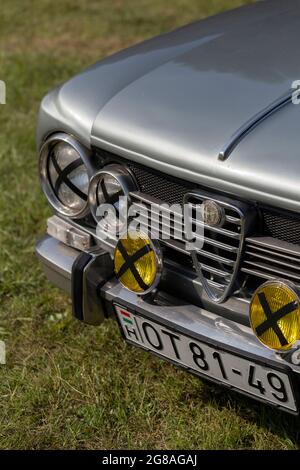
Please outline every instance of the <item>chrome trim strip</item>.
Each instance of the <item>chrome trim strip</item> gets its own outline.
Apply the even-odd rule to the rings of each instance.
[[[241,271],[247,274],[265,279],[274,279],[280,277],[287,280],[292,280],[300,286],[300,247],[292,244],[268,237],[250,237],[245,240],[245,254],[241,268]]]
[[[228,259],[216,254],[201,250],[201,255],[203,256],[219,262],[223,264],[225,264],[229,266],[234,266],[235,262],[234,260]]]
[[[209,279],[207,280],[208,284],[217,289],[223,291],[224,287],[224,285],[212,280]]]
[[[246,136],[266,119],[286,105],[292,102],[292,97],[293,93],[290,89],[290,91],[279,98],[263,109],[252,117],[235,132],[228,141],[219,152],[218,159],[221,161],[225,161],[230,155],[234,149],[241,141]]]
[[[278,278],[274,275],[268,274],[257,270],[244,267],[242,267],[241,270],[244,273],[252,275],[262,279],[273,280],[273,279]]]
[[[240,220],[237,218],[227,215],[226,216],[226,221],[233,224],[238,224],[238,225],[240,224]]]
[[[210,273],[215,274],[224,278],[232,277],[231,276],[232,274],[225,271],[219,270],[221,269],[214,268],[203,263],[201,263],[201,268],[202,270]]]
[[[133,191],[135,192],[130,192],[130,195],[131,199],[135,205],[139,208],[143,208],[144,206],[140,204],[140,202],[144,203],[146,205],[151,205],[151,210],[156,214],[160,214],[162,209],[165,213],[169,214],[173,214],[179,218],[183,219],[182,212],[178,212],[173,210],[171,210],[167,207],[161,207],[162,204],[166,204],[165,201],[162,201],[153,197],[149,195],[138,191]]]
[[[268,257],[264,254],[258,253],[253,250],[254,251],[249,251],[247,248],[244,254],[254,256],[258,258],[266,261],[270,261],[272,263],[279,264],[279,265],[288,267],[296,270],[300,270],[300,260],[290,258],[288,259],[294,261],[299,264],[293,264],[289,262],[279,259],[276,259],[274,253],[270,251]],[[274,257],[270,256],[274,255]]]
[[[185,255],[190,255],[190,253],[183,247],[185,246],[184,243],[178,240],[172,239],[168,240],[160,240],[160,243],[177,251]]]
[[[229,230],[217,227],[207,225],[203,222],[202,222],[195,220],[195,224],[200,227],[205,227],[206,230],[209,230],[213,232],[218,233],[230,238],[237,239],[237,240],[241,238],[241,234],[236,232],[229,231]]]
[[[161,233],[172,238],[176,239],[175,237],[177,236],[181,238],[184,233],[183,230],[183,226],[182,222],[179,228],[177,224],[175,225],[171,223],[173,222],[168,223],[170,219],[166,218],[163,214],[160,214],[160,221],[159,226],[160,226],[159,230],[159,234]],[[144,213],[139,213],[139,219],[144,227],[149,229],[150,226],[151,228],[151,220],[149,212],[148,211],[147,217]],[[137,206],[134,202],[132,206],[133,207],[137,207]],[[171,237],[170,233],[173,232],[175,235]]]
[[[234,253],[238,253],[238,248],[231,246],[213,239],[207,238],[205,240],[206,243],[224,250],[227,251]]]
[[[274,274],[273,278],[277,278],[280,277],[284,279],[288,279],[291,278],[295,280],[294,282],[296,281],[300,282],[300,272],[298,275],[294,273],[285,271],[275,266],[274,267],[260,262],[255,261],[251,261],[245,260],[244,262],[245,264],[259,268],[263,271],[265,270],[270,272],[274,272]],[[246,267],[246,269],[250,269],[248,268]]]
[[[290,255],[272,250],[271,249],[263,248],[260,246],[256,245],[252,245],[248,243],[247,244],[247,249],[246,253],[248,253],[248,249],[249,250],[253,250],[253,252],[248,254],[254,254],[258,256],[258,252],[259,253],[263,256],[263,254],[276,256],[277,257],[300,263],[300,258],[296,254],[294,255]]]
[[[296,256],[300,256],[300,246],[292,244],[288,242],[279,240],[272,237],[247,237],[246,240],[247,244],[253,244],[272,250],[282,252]]]

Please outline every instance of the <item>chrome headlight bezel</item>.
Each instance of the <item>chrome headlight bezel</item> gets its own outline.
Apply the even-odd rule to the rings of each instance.
[[[99,207],[98,194],[98,189],[101,179],[107,175],[115,179],[119,185],[122,191],[124,196],[128,198],[128,201],[130,201],[130,192],[137,190],[137,185],[133,176],[125,165],[114,163],[108,165],[104,167],[94,175],[91,179],[89,187],[89,192],[88,196],[91,213],[96,223],[98,223],[99,219],[97,216],[97,208]]]
[[[49,169],[49,161],[52,149],[59,143],[66,143],[78,153],[78,156],[82,161],[88,175],[90,178],[88,167],[89,158],[90,158],[88,150],[79,143],[73,136],[63,133],[58,133],[49,137],[42,146],[40,151],[39,170],[41,185],[44,193],[51,207],[58,213],[64,216],[74,219],[79,219],[85,217],[89,212],[88,194],[86,197],[85,205],[79,210],[75,210],[62,203],[55,191],[50,178]]]

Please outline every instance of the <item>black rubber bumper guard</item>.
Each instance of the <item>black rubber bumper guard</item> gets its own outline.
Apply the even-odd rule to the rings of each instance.
[[[71,289],[73,314],[78,320],[91,325],[100,325],[107,316],[103,301],[100,295],[100,291],[103,285],[114,275],[112,258],[109,253],[102,249],[98,249],[90,252],[83,252],[77,257],[72,266]]]

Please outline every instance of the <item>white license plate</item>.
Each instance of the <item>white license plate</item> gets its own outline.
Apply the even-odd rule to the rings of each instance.
[[[275,366],[263,365],[257,362],[223,350],[217,347],[213,347],[203,342],[168,328],[153,321],[131,312],[121,306],[115,305],[116,312],[124,335],[126,340],[140,347],[154,352],[162,357],[201,375],[219,382],[277,406],[296,412],[297,408],[289,375]]]

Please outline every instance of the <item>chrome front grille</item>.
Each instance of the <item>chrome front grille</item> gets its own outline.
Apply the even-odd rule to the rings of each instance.
[[[300,246],[291,244],[269,237],[249,237],[246,241],[243,261],[241,271],[251,276],[254,276],[264,280],[276,279],[281,278],[291,281],[300,286]]]
[[[222,227],[216,227],[208,225],[203,226],[204,230],[203,237],[204,244],[201,250],[192,251],[193,262],[202,283],[210,297],[217,302],[222,302],[230,293],[234,287],[239,268],[245,232],[245,219],[247,208],[241,204],[238,208],[226,199],[222,198],[216,198],[209,196],[205,193],[188,193],[185,197],[185,201],[194,206],[201,204],[208,198],[218,203],[224,209],[225,215],[225,219]]]
[[[226,200],[215,199],[204,193],[189,193],[185,194],[184,202],[190,206],[190,226],[202,225],[202,234],[195,236],[200,238],[203,245],[201,249],[188,250],[186,246],[186,240],[181,237],[185,232],[183,216],[181,211],[171,211],[167,208],[162,208],[161,201],[140,192],[130,193],[132,203],[138,211],[138,217],[147,231],[151,230],[150,223],[151,219],[150,212],[157,215],[158,233],[152,234],[160,239],[162,243],[174,249],[191,256],[196,270],[209,296],[216,301],[222,301],[228,296],[234,285],[239,266],[244,236],[245,207],[235,207]],[[225,210],[225,221],[221,227],[208,226],[194,217],[196,207],[209,197],[217,202]],[[169,239],[163,239],[168,235]]]

